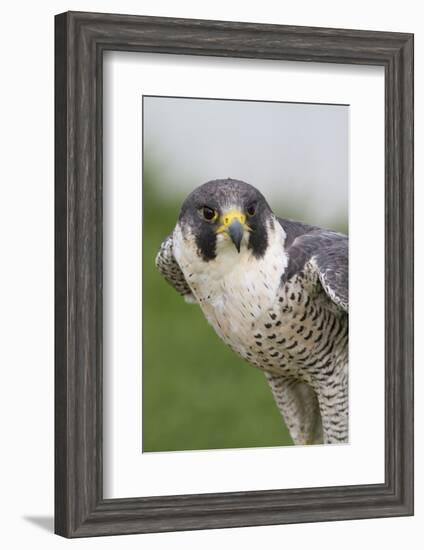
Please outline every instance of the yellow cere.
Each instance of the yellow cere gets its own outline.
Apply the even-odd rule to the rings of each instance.
[[[232,209],[223,213],[220,219],[221,224],[218,228],[216,232],[219,233],[226,232],[231,223],[236,220],[240,222],[244,227],[245,229],[249,230],[249,228],[246,224],[246,216],[240,210]]]

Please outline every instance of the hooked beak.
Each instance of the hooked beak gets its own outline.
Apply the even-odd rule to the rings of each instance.
[[[228,225],[227,231],[238,252],[239,254],[240,252],[240,247],[244,232],[244,228],[240,221],[236,219],[234,219],[229,226]]]
[[[220,220],[221,224],[217,229],[217,233],[225,233],[229,236],[239,253],[240,253],[241,242],[245,231],[250,231],[249,227],[246,223],[246,215],[239,210],[232,208],[232,209],[225,211],[222,215]]]

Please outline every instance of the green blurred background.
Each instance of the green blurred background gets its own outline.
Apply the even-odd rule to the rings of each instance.
[[[191,155],[196,147],[199,124],[209,124],[190,111],[191,106],[199,110],[199,100],[173,100],[171,106],[168,98],[144,98],[143,209],[143,452],[291,445],[292,441],[275,404],[263,373],[240,359],[224,345],[204,318],[198,306],[186,303],[156,270],[154,261],[161,242],[174,228],[183,199],[191,189],[209,179],[222,176],[222,168],[201,178],[202,168],[208,164],[222,166],[216,150],[211,164],[208,148],[196,153],[196,162]],[[322,169],[322,163],[331,164],[331,154],[335,154],[334,147],[344,141],[345,152],[344,179],[338,175],[340,196],[315,202],[315,206],[304,199],[310,180],[306,177],[304,185],[296,184],[298,195],[291,188],[275,185],[275,177],[268,177],[268,185],[258,186],[267,197],[277,215],[305,221],[347,232],[347,108],[336,107],[337,123],[344,130],[328,137],[328,159],[317,156],[315,163]],[[230,119],[227,102],[209,101],[200,112],[212,111],[214,116],[207,119],[215,122],[222,115],[222,124],[231,124],[241,131],[233,136],[233,143],[221,142],[221,159],[226,159],[245,145],[242,136],[245,124],[251,125],[252,118]],[[231,176],[255,183],[243,171],[247,163],[235,160],[235,166],[225,166]],[[256,155],[267,141],[261,138],[260,142],[249,139]],[[245,102],[232,102],[232,110],[239,103],[251,114],[254,104]],[[305,109],[295,109],[295,120],[303,120]],[[333,111],[319,113],[331,125]],[[306,109],[306,121],[315,128],[316,122]],[[209,142],[219,140],[210,127]],[[276,113],[267,105],[268,110],[275,121]],[[262,124],[267,117],[258,111]],[[321,194],[326,191],[322,183]],[[183,121],[178,127],[178,117]],[[189,164],[189,171],[182,176]],[[334,203],[342,205],[335,209]]]

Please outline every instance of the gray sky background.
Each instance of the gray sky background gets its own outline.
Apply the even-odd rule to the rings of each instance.
[[[335,224],[348,222],[348,106],[329,105],[255,102],[151,97],[144,97],[144,159],[153,163],[158,173],[164,196],[171,196],[173,188],[178,195],[187,193],[200,184],[211,179],[230,177],[247,181],[261,190],[276,213],[282,216],[295,214],[304,221],[330,227]]]

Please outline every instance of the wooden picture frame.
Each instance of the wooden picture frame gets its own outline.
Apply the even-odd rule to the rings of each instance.
[[[55,17],[55,324],[55,533],[67,537],[77,537],[367,518],[413,515],[413,34],[333,29],[119,15],[67,12]],[[105,50],[111,50],[286,60],[383,66],[385,71],[385,449],[385,480],[382,484],[120,499],[104,499],[102,486],[102,57]]]

